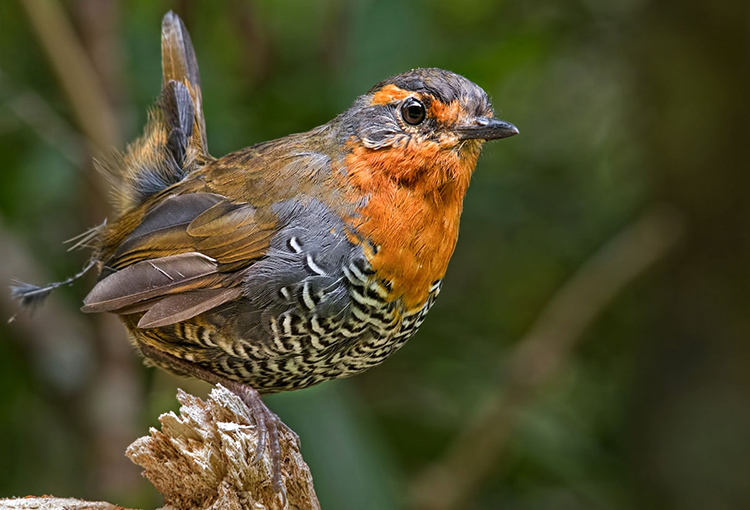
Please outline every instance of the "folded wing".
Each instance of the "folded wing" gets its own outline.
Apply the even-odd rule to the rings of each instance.
[[[160,327],[188,319],[241,296],[241,284],[246,268],[265,254],[277,229],[275,216],[269,212],[260,211],[249,204],[235,204],[218,195],[207,193],[193,193],[169,197],[146,215],[141,223],[121,244],[103,265],[102,278],[84,300],[83,312],[111,312],[121,314],[144,313],[138,327]]]

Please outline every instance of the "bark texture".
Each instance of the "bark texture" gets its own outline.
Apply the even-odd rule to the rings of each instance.
[[[161,430],[152,428],[149,435],[138,439],[128,447],[126,454],[135,463],[144,468],[144,475],[164,497],[165,506],[161,510],[275,510],[280,509],[299,510],[320,509],[313,485],[312,476],[300,452],[296,435],[284,426],[280,431],[283,479],[286,490],[286,498],[274,492],[271,482],[271,459],[268,450],[257,463],[253,463],[258,439],[257,429],[250,410],[238,396],[221,386],[217,386],[206,401],[179,390],[177,398],[181,404],[179,416],[172,412],[164,414],[159,418]],[[25,498],[0,500],[0,509],[91,510],[106,510],[123,508],[106,502],[88,502],[79,500],[48,497],[29,497]]]

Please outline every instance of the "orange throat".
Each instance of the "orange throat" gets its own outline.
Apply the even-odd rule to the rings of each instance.
[[[480,152],[481,144],[471,144],[459,150],[447,150],[435,142],[425,141],[419,143],[403,144],[376,150],[352,143],[350,152],[345,159],[347,181],[353,197],[367,196],[367,201],[349,221],[350,226],[364,239],[371,241],[376,247],[375,251],[365,245],[365,253],[378,277],[389,282],[392,287],[388,300],[401,299],[406,312],[420,308],[426,301],[433,283],[443,278],[457,241],[463,199]]]

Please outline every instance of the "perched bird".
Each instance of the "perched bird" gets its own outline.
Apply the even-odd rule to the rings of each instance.
[[[208,154],[198,66],[189,36],[179,17],[168,12],[162,23],[163,89],[143,135],[110,165],[116,196],[116,218],[90,234],[88,242],[96,247],[91,261],[100,271],[99,281],[85,299],[82,311],[118,313],[146,362],[176,373],[223,384],[242,396],[253,409],[263,439],[257,453],[263,452],[267,435],[275,464],[274,483],[280,485],[280,463],[277,437],[279,420],[262,403],[258,395],[303,388],[331,379],[353,375],[381,363],[416,332],[437,297],[457,239],[463,200],[484,141],[517,135],[514,125],[495,119],[487,93],[466,78],[438,68],[415,69],[379,82],[341,115],[310,131],[255,145],[217,159]],[[17,286],[16,296],[28,302],[52,289]]]

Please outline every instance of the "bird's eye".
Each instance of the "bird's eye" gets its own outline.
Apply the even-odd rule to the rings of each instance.
[[[420,123],[425,119],[426,113],[424,105],[421,102],[414,98],[409,98],[402,104],[401,110],[402,116],[405,122],[412,125],[416,125]]]

